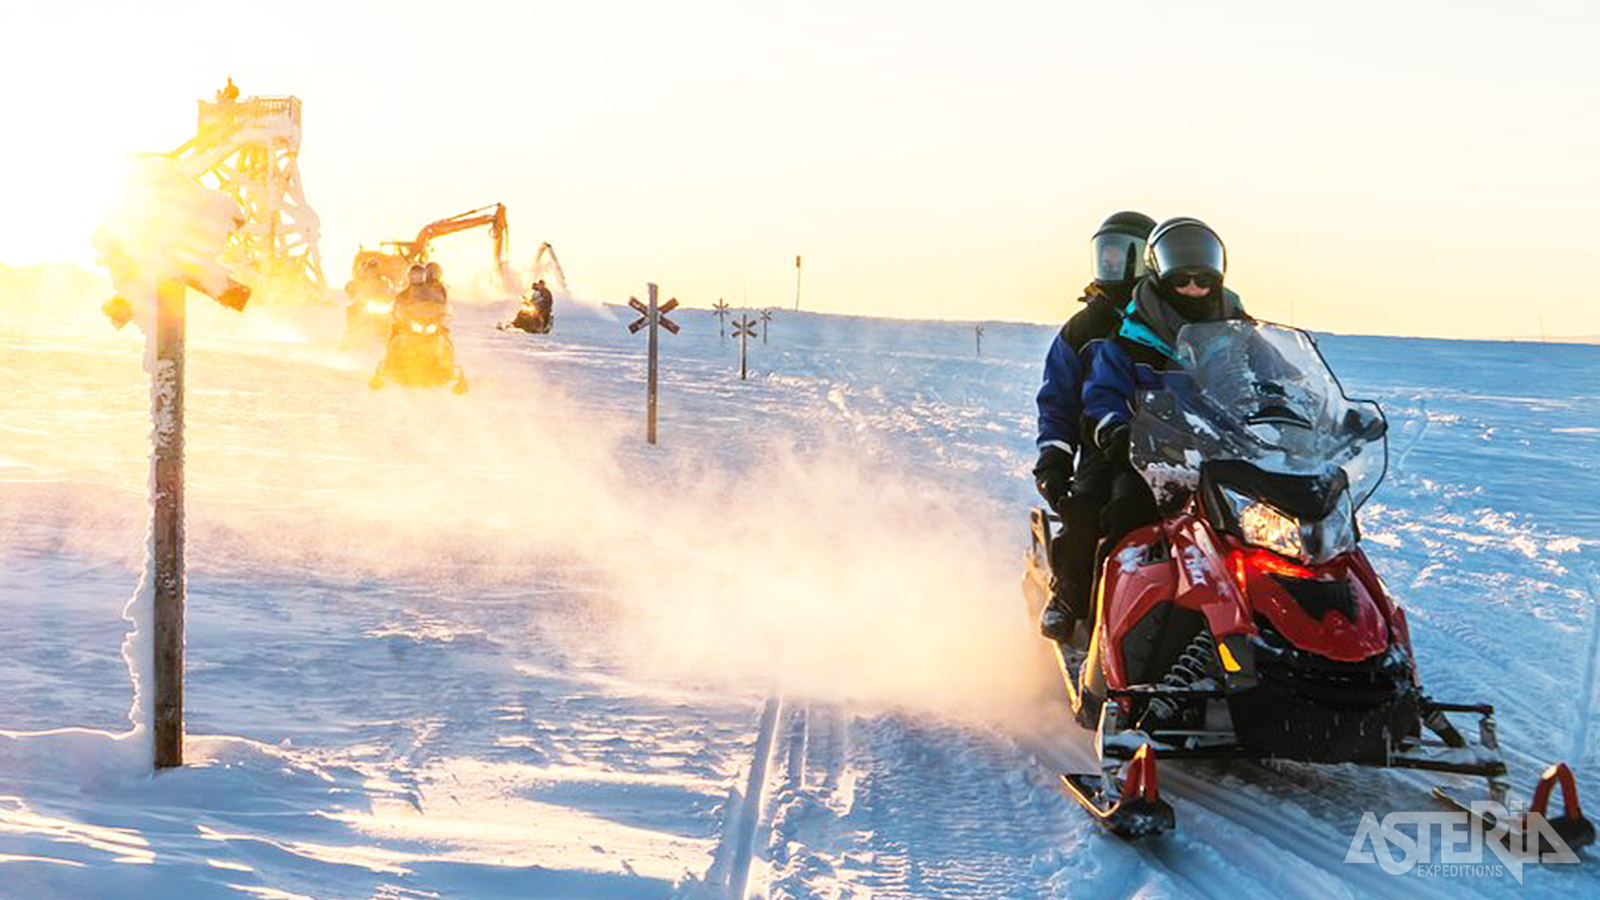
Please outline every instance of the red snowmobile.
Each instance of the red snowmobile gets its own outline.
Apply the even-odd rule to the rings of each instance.
[[[1181,331],[1176,348],[1184,365],[1163,391],[1143,393],[1132,429],[1130,460],[1152,488],[1163,518],[1100,550],[1093,626],[1054,646],[1077,723],[1097,730],[1098,773],[1063,775],[1062,788],[1109,829],[1125,839],[1158,834],[1175,827],[1174,811],[1158,792],[1157,761],[1208,758],[1276,759],[1417,769],[1487,778],[1490,800],[1506,806],[1506,767],[1498,748],[1491,705],[1437,702],[1425,692],[1415,663],[1404,614],[1361,549],[1356,513],[1386,472],[1386,424],[1376,403],[1348,399],[1308,333],[1252,320],[1191,324]],[[1513,836],[1552,829],[1572,849],[1594,842],[1595,829],[1582,815],[1570,771],[1559,762],[1545,771],[1528,811],[1503,824]],[[1034,617],[1049,597],[1054,514],[1035,508],[1024,589]],[[1564,814],[1548,816],[1550,792],[1562,787]],[[1476,729],[1459,730],[1452,718],[1476,718]],[[1467,806],[1440,788],[1440,799]]]

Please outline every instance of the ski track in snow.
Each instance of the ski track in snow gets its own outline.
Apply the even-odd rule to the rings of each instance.
[[[0,332],[12,364],[0,373],[0,595],[9,623],[0,643],[0,729],[0,897],[122,896],[267,897],[502,897],[1039,898],[1573,897],[1600,894],[1596,867],[1528,869],[1526,880],[1397,877],[1343,860],[1362,810],[1428,809],[1426,778],[1341,767],[1221,764],[1162,770],[1180,825],[1170,837],[1130,846],[1099,832],[1055,787],[1057,773],[1091,766],[1090,742],[1057,702],[991,719],[918,708],[889,709],[786,690],[779,704],[762,685],[705,685],[645,676],[623,664],[630,644],[605,604],[606,582],[578,561],[525,562],[469,552],[457,565],[482,576],[467,590],[426,572],[318,571],[285,558],[224,557],[236,534],[207,524],[190,541],[189,734],[242,736],[189,770],[150,781],[105,768],[105,740],[21,734],[68,725],[118,730],[132,695],[117,650],[143,526],[144,391],[131,343],[117,336]],[[1406,604],[1425,678],[1439,698],[1494,702],[1518,789],[1564,751],[1592,792],[1600,739],[1592,728],[1600,611],[1590,573],[1600,559],[1592,414],[1600,403],[1600,350],[1330,337],[1321,343],[1351,393],[1383,402],[1397,455],[1362,523],[1377,567]],[[1030,497],[1032,395],[1051,328],[989,325],[983,360],[972,359],[967,326],[776,316],[770,347],[752,346],[753,380],[738,384],[733,344],[718,341],[710,315],[687,309],[684,336],[663,338],[662,438],[734,473],[757,466],[760,447],[736,436],[781,435],[803,451],[845,438],[862,458],[934,471],[979,499],[971,514],[1015,526],[994,544],[1019,557]],[[340,498],[339,482],[279,472],[277,436],[341,428],[338,410],[433,400],[364,393],[365,362],[259,338],[241,348],[199,338],[192,356],[191,436],[226,445],[232,470],[196,459],[191,509],[233,502],[288,523]],[[625,432],[641,417],[643,362],[620,323],[570,310],[549,341],[487,330],[497,309],[463,307],[457,332],[473,393],[452,403],[513,403],[542,378],[559,382],[600,419]],[[410,472],[400,458],[318,452],[335,473],[372,465],[397,481],[463,474]],[[993,613],[1029,630],[1013,580],[996,586]],[[83,779],[45,765],[55,741],[82,755]],[[1559,364],[1580,373],[1555,397],[1541,367]],[[272,495],[226,489],[278,477]],[[275,390],[298,390],[305,406],[285,409]],[[268,360],[286,384],[247,375]],[[642,453],[620,461],[630,471],[653,471]]]

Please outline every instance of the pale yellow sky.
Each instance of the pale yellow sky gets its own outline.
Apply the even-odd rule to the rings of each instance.
[[[173,149],[193,132],[194,103],[232,75],[246,94],[297,94],[306,104],[301,165],[308,198],[322,218],[324,269],[340,285],[358,243],[408,235],[426,221],[490,202],[508,204],[514,254],[525,264],[542,239],[554,244],[579,295],[622,299],[652,279],[687,303],[792,304],[794,253],[805,254],[805,307],[833,312],[1047,321],[1063,316],[1087,275],[1087,238],[1103,215],[1123,207],[1210,220],[1230,244],[1230,282],[1262,316],[1295,322],[1331,330],[1457,336],[1536,335],[1600,333],[1600,290],[1584,264],[1600,243],[1600,16],[1585,2],[839,3],[310,3],[64,2],[9,7],[0,49],[8,122],[0,186],[0,263],[92,258],[88,239],[129,152]],[[439,245],[449,271],[487,264],[487,237],[466,233]]]

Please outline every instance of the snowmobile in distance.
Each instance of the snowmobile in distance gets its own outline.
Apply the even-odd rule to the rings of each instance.
[[[542,279],[534,283],[513,320],[501,326],[501,330],[517,329],[536,334],[548,334],[553,326],[553,294]]]
[[[392,328],[384,357],[368,384],[375,391],[390,381],[404,386],[429,387],[451,384],[455,393],[462,394],[467,391],[467,382],[461,369],[455,362],[455,352],[448,325],[448,304],[441,299],[412,296],[419,286],[414,285],[396,299],[392,320]]]
[[[1414,769],[1487,779],[1489,799],[1505,808],[1509,789],[1491,705],[1438,702],[1425,692],[1411,646],[1405,612],[1389,593],[1361,548],[1356,513],[1387,470],[1386,423],[1376,403],[1348,399],[1308,333],[1251,320],[1188,324],[1179,334],[1176,350],[1184,365],[1163,391],[1143,393],[1132,428],[1130,460],[1153,489],[1162,518],[1100,549],[1093,626],[1053,646],[1077,723],[1095,730],[1100,772],[1062,775],[1062,789],[1111,831],[1125,839],[1159,834],[1175,827],[1174,811],[1159,793],[1156,762],[1205,758],[1276,759]],[[1571,772],[1560,762],[1545,771],[1527,811],[1499,824],[1515,840],[1559,836],[1572,851],[1595,840],[1595,828],[1582,814]],[[1023,589],[1035,618],[1049,596],[1054,515],[1036,507]],[[1560,785],[1564,814],[1549,816],[1550,794]],[[1436,798],[1467,808],[1454,794],[1437,787]],[[1476,718],[1476,730],[1456,727],[1461,717]]]
[[[391,335],[395,289],[381,273],[376,260],[369,260],[344,289],[349,301],[346,310],[346,327],[341,349],[349,350],[364,345],[377,345]]]

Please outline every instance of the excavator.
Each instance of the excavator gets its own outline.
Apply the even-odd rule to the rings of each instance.
[[[347,312],[346,347],[368,338],[386,340],[390,333],[393,298],[407,284],[407,273],[412,265],[428,263],[430,243],[436,238],[479,227],[488,227],[493,241],[496,266],[503,277],[507,270],[505,255],[508,233],[505,204],[495,203],[431,222],[421,228],[414,239],[407,241],[383,241],[376,250],[360,249],[352,262],[352,281],[345,287],[350,300]]]

